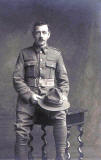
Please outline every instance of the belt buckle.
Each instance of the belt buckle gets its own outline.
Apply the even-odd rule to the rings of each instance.
[[[49,87],[54,86],[54,79],[39,79],[39,84],[44,87]]]

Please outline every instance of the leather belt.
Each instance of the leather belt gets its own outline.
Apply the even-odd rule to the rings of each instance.
[[[46,87],[54,87],[54,79],[48,79],[34,78],[29,78],[28,80],[27,78],[27,82],[28,86],[39,87],[39,86]]]

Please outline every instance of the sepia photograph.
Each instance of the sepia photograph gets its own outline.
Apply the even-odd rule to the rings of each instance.
[[[80,160],[101,160],[101,43],[101,0],[40,0],[0,0],[0,160]]]

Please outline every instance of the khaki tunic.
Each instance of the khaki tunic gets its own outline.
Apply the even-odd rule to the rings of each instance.
[[[30,103],[30,99],[32,95],[33,92],[39,94],[39,95],[43,95],[50,89],[48,88],[56,87],[60,89],[64,95],[68,96],[69,90],[69,82],[67,73],[63,60],[61,53],[61,52],[54,48],[47,46],[44,50],[40,50],[40,48],[36,48],[35,43],[32,47],[26,48],[21,50],[18,57],[13,75],[13,81],[14,87],[18,93],[17,106],[17,111],[20,111],[25,112],[31,114],[33,114],[33,110],[34,106]],[[66,107],[69,108],[70,104]]]

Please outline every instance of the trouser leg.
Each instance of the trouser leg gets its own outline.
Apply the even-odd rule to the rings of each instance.
[[[15,152],[15,159],[18,160],[29,160],[29,156],[31,160],[31,155],[29,146],[28,144],[30,140],[31,136],[31,132],[33,125],[33,117],[30,115],[26,113],[22,112],[17,112],[16,119],[15,132],[16,130],[16,137]]]
[[[55,120],[53,128],[53,133],[55,142],[56,150],[56,160],[65,160],[65,155],[66,145],[67,133],[66,118],[66,112],[64,111],[58,111],[60,112],[53,113],[54,120]]]

